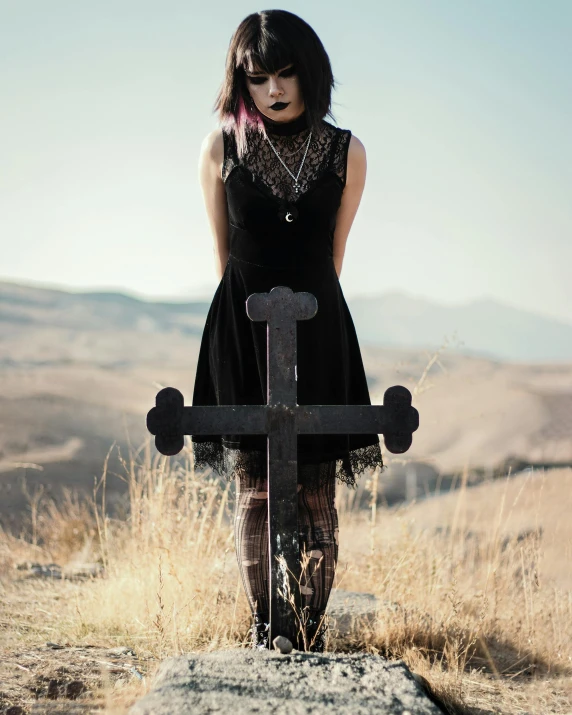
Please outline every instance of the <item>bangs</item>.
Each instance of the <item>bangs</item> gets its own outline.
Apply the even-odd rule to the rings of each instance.
[[[295,55],[294,48],[290,47],[282,41],[263,34],[262,36],[246,46],[241,48],[237,55],[237,66],[250,73],[261,72],[267,74],[274,74],[286,66],[295,62]]]

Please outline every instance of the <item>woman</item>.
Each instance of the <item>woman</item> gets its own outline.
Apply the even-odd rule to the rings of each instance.
[[[213,237],[216,267],[220,281],[207,316],[199,356],[192,405],[266,404],[266,323],[249,321],[244,305],[248,296],[282,286],[316,295],[319,310],[313,319],[297,323],[297,404],[371,404],[356,332],[339,283],[346,241],[363,192],[367,159],[362,143],[348,130],[339,129],[323,118],[329,116],[334,80],[328,55],[312,27],[288,11],[272,10],[251,14],[243,20],[232,37],[227,56],[225,78],[215,105],[222,126],[206,136],[201,149],[200,180]],[[338,554],[338,520],[335,505],[336,480],[355,487],[357,476],[365,470],[383,466],[378,435],[298,435],[298,505],[300,546],[312,558],[300,588],[307,609],[310,650],[324,649],[323,617],[333,582]],[[236,481],[235,545],[240,573],[254,619],[252,647],[265,647],[268,618],[267,440],[265,435],[192,436],[196,468],[210,467]]]

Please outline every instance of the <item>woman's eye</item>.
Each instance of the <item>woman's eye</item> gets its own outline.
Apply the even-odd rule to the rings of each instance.
[[[283,70],[280,74],[281,77],[288,77],[293,76],[297,73],[294,67],[290,67],[290,68]],[[253,84],[257,85],[262,84],[266,81],[266,77],[253,77],[249,76],[249,81]]]

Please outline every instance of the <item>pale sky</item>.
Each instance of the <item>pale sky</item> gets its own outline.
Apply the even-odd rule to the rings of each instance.
[[[328,51],[338,84],[333,107],[337,126],[350,129],[367,147],[368,169],[365,193],[348,240],[341,281],[345,297],[399,291],[452,306],[483,296],[572,323],[572,81],[572,3],[568,0],[356,0],[352,2],[321,0],[314,2],[285,2],[277,7],[297,13],[315,29]],[[269,8],[238,0],[199,3],[187,0],[0,0],[0,279],[71,290],[116,290],[147,299],[210,299],[218,285],[210,235],[196,174],[201,139],[218,123],[211,109],[223,75],[226,50],[234,29],[247,14]]]

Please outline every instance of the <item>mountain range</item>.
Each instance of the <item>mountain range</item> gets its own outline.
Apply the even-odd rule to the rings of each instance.
[[[476,300],[463,305],[449,306],[401,293],[391,293],[351,298],[347,301],[361,345],[407,349],[436,349],[445,342],[462,354],[509,362],[572,362],[572,325],[489,299]],[[143,300],[116,292],[90,292],[76,293],[0,281],[0,331],[4,333],[37,326],[87,331],[134,330],[154,334],[166,333],[200,337],[211,301],[169,302]]]

